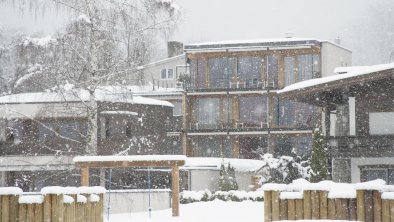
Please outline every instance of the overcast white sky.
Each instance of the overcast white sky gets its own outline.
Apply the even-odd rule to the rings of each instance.
[[[342,37],[342,44],[347,47],[352,40],[349,33],[370,6],[380,0],[176,0],[183,10],[183,18],[175,35],[172,39],[182,41],[186,43],[194,42],[223,40],[244,39],[272,38],[283,37],[285,32],[294,32],[296,37],[302,37],[332,40],[338,36]],[[23,16],[19,15],[18,10],[3,4],[0,9],[0,23],[7,27],[22,27],[28,32],[39,31],[51,34],[64,23],[65,14],[58,12],[47,12],[45,17],[39,16],[35,19],[28,15]]]

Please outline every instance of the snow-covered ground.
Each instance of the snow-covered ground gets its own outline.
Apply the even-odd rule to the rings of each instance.
[[[215,201],[203,202],[199,202],[187,204],[180,204],[180,217],[171,217],[171,209],[158,211],[152,211],[150,219],[148,212],[120,214],[116,214],[110,215],[110,220],[107,220],[107,215],[105,215],[105,222],[124,222],[128,221],[149,222],[219,222],[224,221],[229,222],[244,221],[247,219],[248,222],[260,222],[264,221],[264,202],[254,202],[250,201],[236,202],[229,201],[227,202],[219,200],[213,200]]]

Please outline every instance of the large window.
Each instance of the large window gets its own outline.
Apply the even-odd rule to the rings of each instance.
[[[238,100],[240,100],[240,124],[239,122],[240,127],[250,127],[263,128],[267,127],[268,120],[267,119],[267,97],[263,96],[255,96],[251,97],[242,97]]]
[[[369,114],[369,130],[371,135],[389,135],[394,134],[394,112],[372,112],[370,113]]]
[[[278,85],[278,60],[276,56],[274,55],[269,55],[271,56],[267,56],[267,74],[266,72],[267,78],[267,82],[268,86],[273,87],[277,87]]]
[[[243,81],[245,81],[247,85],[257,85],[260,80],[261,82],[262,63],[262,59],[259,57],[239,57],[237,63],[237,70],[238,78]]]
[[[276,125],[282,127],[298,127],[302,128],[309,127],[313,127],[317,120],[316,116],[317,108],[309,104],[299,103],[287,100],[281,100],[277,97],[274,101],[274,116]]]
[[[275,104],[276,106],[276,121],[278,126],[294,126],[295,118],[294,102],[286,100],[279,100],[279,98]]]
[[[221,57],[223,58],[215,58],[209,59],[208,66],[209,64],[209,83],[211,88],[224,88],[228,87],[229,82],[234,75],[235,67],[235,58]]]
[[[193,142],[193,148],[194,146],[193,152],[193,156],[198,157],[231,157],[231,144],[230,139],[225,138],[221,137],[208,137],[204,139],[200,138],[201,139],[195,139]]]
[[[203,88],[206,86],[206,82],[205,78],[206,74],[206,60],[202,59],[192,59],[190,63],[191,83],[191,87],[198,88]]]
[[[240,158],[245,159],[259,159],[261,155],[265,154],[267,151],[267,142],[266,138],[262,137],[243,137],[239,139],[240,149]]]
[[[315,78],[320,77],[320,56],[318,55],[306,54],[308,55],[299,55],[297,56],[298,66],[298,82]]]
[[[196,116],[196,124],[198,124],[198,128],[216,128],[217,124],[219,120],[220,113],[219,98],[200,98],[196,100],[196,104],[197,106],[195,110],[197,111]]]
[[[161,80],[173,80],[174,78],[174,70],[171,68],[167,68],[169,69],[162,69],[161,72]]]
[[[361,179],[360,177],[361,182],[364,182],[379,179],[385,180],[388,184],[394,184],[394,166],[380,166],[382,167],[377,166],[373,167],[374,166],[369,166],[367,167],[362,167],[361,170]]]
[[[293,57],[285,57],[284,60],[285,69],[284,67],[285,79],[285,86],[291,85],[291,84],[295,83],[295,67],[294,62],[295,64],[295,58]]]

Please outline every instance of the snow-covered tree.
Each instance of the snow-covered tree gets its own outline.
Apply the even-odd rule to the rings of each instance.
[[[138,0],[133,1],[119,0],[108,1],[100,0],[32,0],[29,5],[31,10],[44,12],[49,9],[55,9],[68,11],[73,19],[64,30],[59,32],[52,42],[50,37],[48,39],[54,48],[48,49],[48,44],[43,45],[36,39],[27,39],[28,43],[24,42],[20,45],[20,49],[38,50],[34,53],[28,53],[28,64],[34,64],[34,67],[23,67],[26,69],[21,76],[14,76],[14,87],[22,84],[39,71],[44,78],[34,78],[38,83],[42,79],[49,79],[48,88],[61,84],[69,83],[89,91],[90,99],[86,104],[88,122],[85,153],[89,155],[95,155],[97,143],[97,112],[94,93],[98,86],[104,83],[108,80],[126,72],[148,61],[154,52],[155,46],[162,36],[167,37],[175,27],[178,17],[178,6],[171,0]],[[37,55],[42,56],[46,60],[33,63]],[[25,0],[16,1],[23,11]],[[49,59],[42,55],[50,55]],[[20,58],[25,55],[24,50]]]
[[[313,135],[312,150],[311,158],[310,162],[311,168],[311,176],[310,181],[313,182],[319,182],[323,180],[327,179],[328,174],[327,161],[328,163],[327,157],[325,139],[324,141],[324,136],[319,128],[316,128]]]
[[[218,180],[219,189],[220,191],[224,191],[237,190],[238,188],[238,186],[235,175],[235,168],[230,165],[230,163],[229,162],[227,166],[223,163],[222,162],[220,169],[219,182]]]

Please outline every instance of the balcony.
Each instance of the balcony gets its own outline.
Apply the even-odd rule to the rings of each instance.
[[[196,84],[193,86],[187,89],[188,92],[204,92],[227,91],[229,90],[234,91],[245,91],[260,90],[277,89],[277,83],[274,81],[268,81],[262,80],[258,78],[253,78],[251,79],[237,80],[221,79],[217,79],[211,80],[210,84],[211,85],[207,87],[205,84]]]
[[[329,142],[331,150],[332,157],[341,157],[345,158],[356,157],[394,157],[394,135],[389,135],[385,136],[352,136],[330,137]]]

